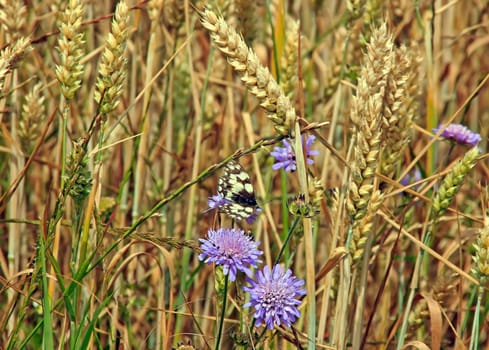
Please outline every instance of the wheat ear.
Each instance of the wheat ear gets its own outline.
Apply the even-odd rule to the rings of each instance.
[[[229,64],[238,72],[249,91],[259,99],[261,107],[265,110],[278,133],[282,135],[293,135],[294,124],[296,117],[295,109],[267,68],[262,66],[253,50],[248,47],[243,39],[234,29],[230,28],[222,17],[216,15],[213,11],[206,9],[202,14],[201,21],[203,25],[210,33],[213,43],[227,56]]]

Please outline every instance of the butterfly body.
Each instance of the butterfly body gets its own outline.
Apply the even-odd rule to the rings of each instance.
[[[256,201],[253,187],[249,176],[239,163],[231,161],[225,165],[224,173],[218,181],[218,194],[225,199],[225,203],[219,207],[220,211],[228,215],[232,218],[237,220],[246,219],[247,221],[261,210]]]

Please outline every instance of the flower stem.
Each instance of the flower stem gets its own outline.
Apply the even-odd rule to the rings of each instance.
[[[299,222],[299,217],[295,217],[294,221],[288,231],[287,237],[286,238],[274,262],[274,266],[275,265],[279,263],[281,258],[292,235],[296,227]]]
[[[221,316],[219,320],[219,325],[218,332],[216,338],[215,349],[218,350],[220,346],[220,343],[222,335],[224,321],[226,308],[227,295],[228,283],[228,275],[225,275],[224,285],[223,298],[221,312]]]

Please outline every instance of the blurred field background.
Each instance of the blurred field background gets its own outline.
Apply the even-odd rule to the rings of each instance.
[[[316,215],[300,219],[284,253],[295,275],[306,281],[308,292],[293,330],[281,327],[259,339],[250,328],[253,312],[242,307],[244,296],[231,288],[221,349],[344,349],[348,348],[395,349],[404,346],[420,349],[481,349],[489,346],[487,314],[488,308],[489,247],[487,138],[489,126],[489,2],[482,0],[238,1],[126,1],[113,16],[119,1],[0,1],[0,115],[0,178],[0,349],[203,349],[214,348],[219,301],[214,269],[197,260],[199,240],[219,224],[230,226],[230,220],[208,209],[207,199],[215,193],[223,165],[233,157],[249,172],[262,213],[254,225],[241,224],[261,243],[265,263],[272,264],[294,221],[286,203],[305,190],[301,182],[306,178]],[[381,102],[413,120],[380,141],[381,149],[399,134],[405,138],[392,166],[384,175],[374,167],[367,193],[367,224],[353,214],[362,208],[350,189],[359,184],[349,175],[357,164],[353,152],[365,127],[352,121],[353,96],[365,92],[356,86],[363,69],[383,62],[367,62],[367,46],[376,30],[385,24],[384,41],[391,40],[399,59],[408,61],[411,91],[398,90]],[[224,19],[256,53],[259,62],[269,69],[301,118],[297,124],[282,126],[260,104],[209,37],[210,31],[202,26],[201,15],[206,8]],[[316,136],[314,163],[293,173],[272,170],[271,150],[296,127]],[[482,136],[477,159],[467,159],[471,146],[446,142],[432,129],[446,123],[460,123]],[[408,189],[399,180],[417,171],[416,184]],[[449,176],[448,192],[440,185]],[[366,236],[354,237],[355,228]]]

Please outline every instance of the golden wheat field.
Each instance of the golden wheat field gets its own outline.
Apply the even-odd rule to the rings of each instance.
[[[489,172],[487,152],[489,121],[489,6],[488,0],[317,0],[313,1],[79,0],[0,0],[0,349],[354,349],[489,349]]]

